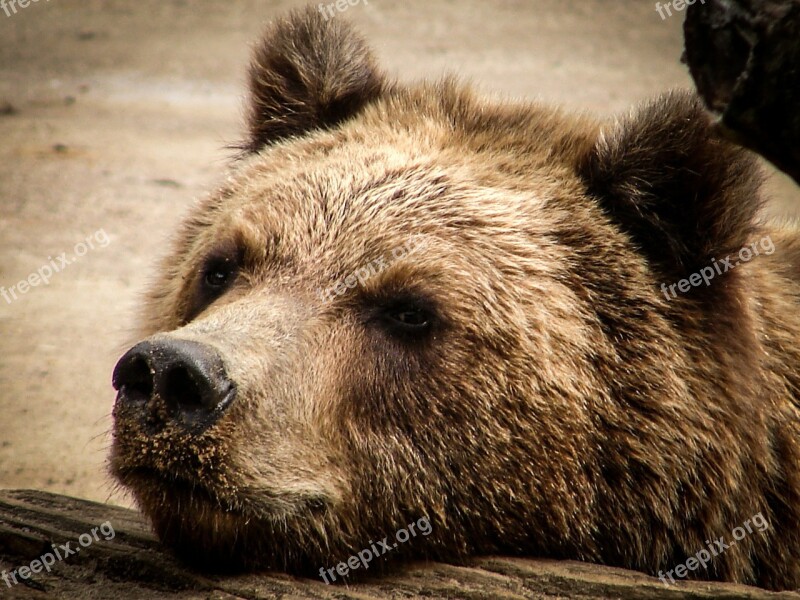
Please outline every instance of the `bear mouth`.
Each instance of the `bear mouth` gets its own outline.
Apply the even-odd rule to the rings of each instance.
[[[170,473],[166,473],[154,467],[137,466],[133,467],[114,468],[114,474],[118,481],[133,494],[138,503],[140,498],[154,493],[163,494],[173,494],[177,497],[189,498],[190,504],[197,503],[209,503],[226,512],[244,512],[226,499],[221,497],[201,483]]]
[[[323,514],[331,500],[322,494],[298,494],[277,492],[242,490],[233,487],[225,488],[225,493],[221,494],[203,483],[177,474],[164,472],[154,467],[137,465],[129,467],[113,467],[113,474],[122,485],[132,492],[137,501],[141,495],[157,494],[163,498],[175,497],[187,500],[190,506],[194,504],[208,505],[227,514],[238,514],[246,518],[268,518],[277,521],[308,512],[318,515]],[[258,498],[257,504],[250,498]]]

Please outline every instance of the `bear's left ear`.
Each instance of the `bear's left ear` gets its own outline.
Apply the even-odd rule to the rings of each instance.
[[[324,16],[312,7],[308,7],[272,24],[255,50],[249,72],[248,139],[244,145],[244,151],[255,152],[264,146],[288,137],[301,135],[312,130],[333,126],[350,117],[382,92],[384,81],[365,42],[340,18]]]
[[[710,263],[711,259],[737,252],[749,240],[761,205],[759,190],[762,178],[752,155],[715,136],[710,119],[695,96],[687,92],[674,92],[660,98],[602,132],[593,147],[580,163],[579,171],[588,189],[608,215],[628,234],[653,266],[665,274],[682,276]]]

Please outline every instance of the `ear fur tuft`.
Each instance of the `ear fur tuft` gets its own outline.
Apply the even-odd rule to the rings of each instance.
[[[316,9],[308,7],[276,22],[268,28],[254,53],[249,72],[249,86],[248,139],[244,145],[246,152],[255,152],[264,146],[289,137],[302,135],[312,130],[335,126],[358,112],[366,103],[380,95],[384,81],[365,42],[347,23],[338,18],[327,19]]]
[[[595,145],[578,168],[589,190],[606,211],[632,238],[652,263],[665,274],[676,276],[691,272],[717,258],[736,252],[746,243],[752,233],[761,204],[759,192],[762,177],[751,154],[714,136],[710,118],[696,97],[687,92],[672,92],[646,105],[631,116],[602,132]]]

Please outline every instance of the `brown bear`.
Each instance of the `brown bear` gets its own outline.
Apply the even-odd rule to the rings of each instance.
[[[670,583],[684,577],[737,581],[779,589],[800,586],[800,241],[795,230],[760,223],[759,173],[748,153],[714,137],[708,116],[689,92],[671,92],[621,119],[607,122],[542,105],[484,99],[454,79],[408,86],[385,78],[362,40],[345,24],[307,8],[271,25],[250,66],[249,135],[224,184],[191,211],[147,298],[141,341],[119,360],[112,379],[117,390],[111,471],[151,520],[160,538],[192,563],[215,568],[276,569],[341,582],[344,574],[415,558],[458,562],[472,555],[492,553],[589,561],[641,570]]]

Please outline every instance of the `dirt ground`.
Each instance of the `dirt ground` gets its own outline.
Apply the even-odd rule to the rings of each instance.
[[[154,265],[187,207],[221,180],[230,154],[225,146],[240,139],[244,75],[249,49],[265,22],[299,2],[241,0],[221,2],[177,0],[41,0],[6,16],[0,9],[0,283],[11,301],[0,295],[0,488],[34,488],[127,505],[127,499],[113,488],[104,470],[114,392],[109,381],[116,360],[129,344],[139,296],[152,274]],[[634,103],[668,88],[692,85],[679,60],[682,48],[681,14],[662,21],[652,3],[593,0],[404,0],[363,0],[337,16],[357,22],[389,72],[403,79],[434,78],[448,71],[463,75],[489,90],[516,97],[534,97],[600,113],[626,111]],[[770,177],[773,213],[800,215],[800,193],[786,177]],[[48,276],[46,266],[53,272],[48,284],[10,289],[33,272]]]

